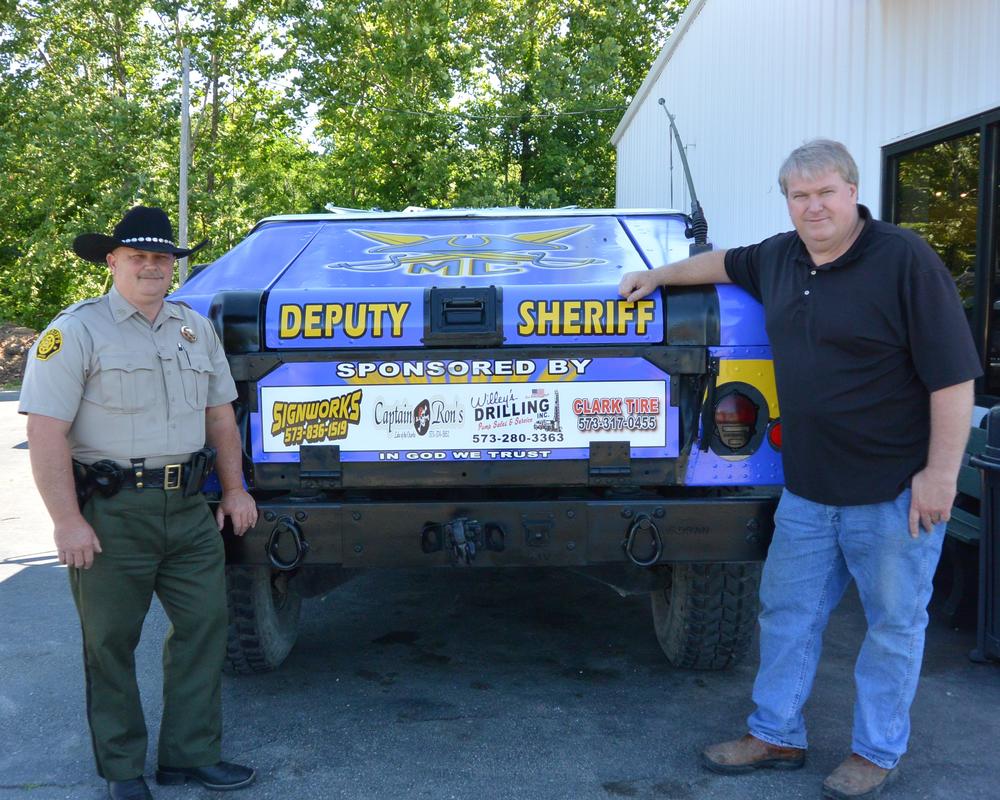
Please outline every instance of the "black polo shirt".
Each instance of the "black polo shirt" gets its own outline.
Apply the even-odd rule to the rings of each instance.
[[[929,446],[929,393],[979,376],[982,370],[952,277],[932,249],[915,233],[871,218],[868,208],[858,206],[865,227],[849,250],[835,261],[817,268],[796,231],[783,233],[751,246],[728,250],[724,258],[728,277],[762,302],[774,359],[783,432],[782,456],[787,489],[814,502],[835,505],[858,505],[892,500],[908,485],[911,477],[925,465]]]

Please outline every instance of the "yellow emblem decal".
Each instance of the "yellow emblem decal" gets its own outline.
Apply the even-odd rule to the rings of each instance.
[[[62,345],[62,334],[58,329],[52,328],[45,333],[39,342],[36,352],[37,359],[42,360],[46,360],[59,351]]]
[[[180,329],[181,335],[189,342],[194,343],[197,339],[197,337],[193,330],[188,325],[183,325]]]

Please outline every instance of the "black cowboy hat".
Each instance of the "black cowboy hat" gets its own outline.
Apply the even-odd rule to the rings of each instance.
[[[105,263],[106,255],[118,247],[124,246],[143,251],[170,253],[177,257],[189,256],[208,244],[208,239],[204,240],[192,248],[188,249],[178,247],[174,244],[172,226],[166,213],[162,208],[137,206],[127,212],[115,228],[112,236],[94,233],[82,234],[74,239],[73,248],[78,256],[93,263]]]

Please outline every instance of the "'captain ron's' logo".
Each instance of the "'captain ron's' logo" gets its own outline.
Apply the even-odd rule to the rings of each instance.
[[[399,270],[411,275],[433,274],[440,277],[465,278],[520,273],[532,268],[553,269],[573,269],[596,263],[605,263],[603,259],[553,257],[554,253],[571,250],[571,246],[561,242],[593,226],[585,225],[572,227],[507,235],[477,233],[435,236],[352,229],[351,233],[377,243],[365,252],[383,255],[384,259],[361,262],[342,262],[326,264],[326,268],[365,272],[377,272]]]

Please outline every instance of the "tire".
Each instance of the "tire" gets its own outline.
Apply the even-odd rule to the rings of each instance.
[[[748,652],[756,625],[758,605],[758,591],[762,565],[758,563],[686,563],[670,565],[670,583],[666,588],[655,592],[651,595],[652,614],[658,642],[670,663],[678,668],[702,670],[719,670],[728,668],[740,662]]]
[[[230,674],[246,674],[272,671],[282,664],[297,640],[301,598],[298,594],[288,589],[286,575],[264,567],[229,566],[226,570],[227,598],[229,613],[227,648],[224,671]]]

